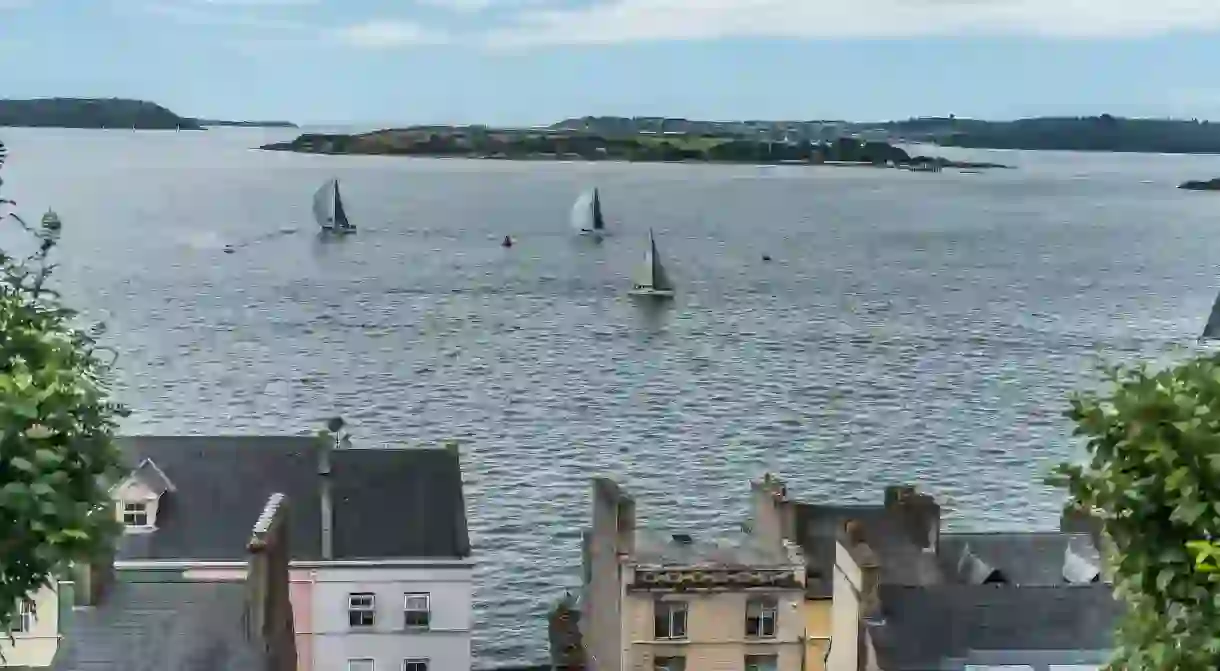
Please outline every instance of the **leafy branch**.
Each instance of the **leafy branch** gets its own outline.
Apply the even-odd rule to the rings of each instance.
[[[129,412],[110,400],[108,375],[115,359],[113,351],[97,343],[102,327],[82,330],[74,326],[77,313],[62,304],[59,293],[47,286],[55,266],[50,260],[63,230],[58,218],[49,212],[36,227],[9,210],[16,203],[0,197],[0,223],[13,222],[35,240],[35,252],[19,260],[0,249],[0,631],[9,631],[19,614],[20,605],[70,564],[87,560],[111,547],[119,527],[107,489],[120,471],[121,459],[113,440],[118,420]],[[7,151],[0,142],[0,168],[8,159]]]
[[[1117,595],[1127,605],[1116,635],[1116,653],[1108,668],[1127,671],[1213,671],[1220,668],[1220,571],[1214,570],[1220,554],[1220,399],[1220,354],[1204,354],[1159,371],[1143,365],[1105,369],[1108,392],[1074,395],[1066,415],[1076,423],[1075,435],[1085,438],[1088,457],[1084,463],[1061,465],[1052,481],[1068,489],[1073,507],[1094,512],[1101,518],[1111,551],[1107,552]]]

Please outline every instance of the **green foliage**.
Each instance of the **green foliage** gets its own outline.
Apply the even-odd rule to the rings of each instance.
[[[0,221],[14,223],[32,236],[36,249],[30,256],[21,259],[0,250],[0,631],[7,631],[20,603],[69,564],[109,549],[118,527],[107,489],[121,462],[112,440],[117,418],[128,414],[124,408],[108,401],[107,372],[114,358],[95,342],[101,328],[86,332],[73,327],[75,314],[61,304],[58,294],[45,285],[54,266],[48,260],[60,236],[59,218],[48,215],[37,229],[12,213]],[[0,198],[0,209],[14,204]],[[0,143],[0,166],[4,158],[4,146]]]
[[[1220,667],[1220,571],[1208,570],[1220,555],[1220,389],[1220,353],[1200,356],[1163,370],[1153,370],[1145,365],[1107,370],[1111,389],[1104,394],[1081,394],[1073,397],[1067,416],[1077,424],[1075,434],[1087,438],[1088,461],[1082,465],[1062,465],[1054,482],[1067,487],[1074,505],[1100,515],[1111,547],[1108,558],[1118,596],[1129,606],[1118,630],[1112,669],[1162,671],[1214,671]]]

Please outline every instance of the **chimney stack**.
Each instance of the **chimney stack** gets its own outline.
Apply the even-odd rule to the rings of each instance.
[[[921,549],[930,549],[934,551],[939,548],[940,521],[941,513],[940,507],[931,495],[918,492],[915,486],[904,485],[885,487],[884,502],[886,510],[896,514],[908,536]]]
[[[263,652],[266,671],[295,671],[297,663],[293,615],[289,591],[289,569],[290,553],[287,522],[287,503],[282,492],[270,496],[252,531],[247,547],[248,570],[246,580],[247,593],[245,618],[247,639]]]
[[[330,477],[332,451],[342,448],[344,420],[337,416],[327,421],[327,436],[319,441],[318,468],[320,496],[321,554],[324,560],[333,559],[333,506],[332,485]]]
[[[114,576],[114,547],[107,547],[85,561],[79,562],[73,565],[72,570],[74,583],[73,598],[73,606],[98,606],[113,582]]]

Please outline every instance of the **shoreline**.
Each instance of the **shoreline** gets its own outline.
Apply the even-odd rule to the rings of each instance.
[[[306,150],[291,147],[289,143],[274,143],[252,148],[251,150],[327,156],[356,156],[516,162],[617,163],[773,167],[784,166],[805,167],[864,168],[902,170],[913,172],[938,172],[942,169],[963,170],[1013,170],[1016,166],[986,162],[956,161],[939,157],[933,160],[903,163],[888,162],[884,164],[862,161],[827,160],[821,161],[787,160],[763,161],[720,160],[705,158],[671,159],[651,159],[609,155],[593,158],[577,154],[559,154],[537,153],[515,155],[431,153],[420,152],[328,151]],[[926,163],[933,165],[934,169],[921,169],[912,166]]]

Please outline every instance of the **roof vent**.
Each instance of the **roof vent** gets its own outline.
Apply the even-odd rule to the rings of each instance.
[[[693,544],[693,539],[691,535],[684,533],[676,533],[672,535],[673,541],[679,544],[688,545]]]

